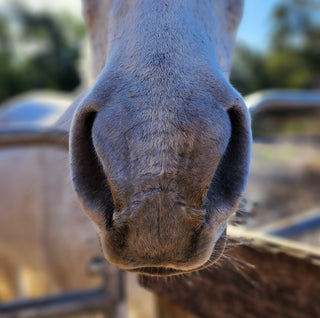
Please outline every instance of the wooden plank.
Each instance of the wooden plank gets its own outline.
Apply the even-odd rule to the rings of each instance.
[[[278,318],[309,318],[320,317],[320,304],[319,300],[320,290],[320,267],[311,263],[307,258],[299,258],[281,251],[274,253],[265,248],[257,248],[247,245],[238,247],[227,253],[228,255],[218,264],[209,269],[180,277],[164,278],[140,277],[140,281],[143,286],[155,292],[162,298],[191,312],[199,317],[208,318],[237,318],[241,317]],[[253,267],[247,264],[254,264]]]
[[[228,225],[228,237],[232,240],[238,241],[243,243],[256,249],[264,250],[268,253],[275,253],[273,254],[282,253],[297,258],[302,259],[315,265],[320,265],[320,250],[318,247],[288,239],[269,235],[265,233],[259,231],[246,229],[245,227],[240,227]]]

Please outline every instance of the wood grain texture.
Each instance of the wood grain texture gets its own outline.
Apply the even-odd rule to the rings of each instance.
[[[165,280],[159,278],[141,277],[140,281],[142,285],[152,290],[168,301],[188,310],[199,317],[208,318],[227,318],[250,317],[297,318],[320,317],[320,306],[319,302],[320,286],[319,282],[320,272],[320,267],[312,264],[305,259],[301,259],[282,253],[273,254],[268,251],[247,246],[243,246],[232,251],[229,255],[255,265],[254,269],[243,265],[233,265],[228,261],[224,261],[222,266],[198,272],[188,276],[176,277]]]

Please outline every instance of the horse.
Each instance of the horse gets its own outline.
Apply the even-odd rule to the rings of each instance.
[[[2,151],[0,161],[1,181],[0,253],[6,264],[21,265],[33,280],[37,278],[38,290],[33,291],[34,295],[49,291],[80,288],[94,285],[92,278],[78,279],[85,276],[83,263],[100,253],[100,246],[107,260],[121,269],[148,275],[178,275],[205,268],[217,261],[224,249],[227,219],[236,209],[245,187],[248,175],[251,139],[250,118],[242,98],[229,82],[232,52],[236,31],[242,15],[243,0],[163,0],[159,1],[131,0],[83,0],[83,11],[91,44],[96,81],[92,88],[80,95],[53,126],[71,133],[69,157],[62,150],[49,148],[13,149]],[[80,212],[80,205],[90,219]]]
[[[83,209],[96,226],[100,233],[100,241],[106,260],[124,270],[153,275],[174,275],[202,269],[216,262],[223,250],[225,244],[227,219],[235,210],[244,191],[249,169],[251,137],[249,113],[241,96],[228,81],[235,32],[242,12],[242,0],[206,0],[202,1],[186,0],[159,1],[127,0],[112,1],[86,0],[84,4],[84,13],[94,50],[95,71],[99,75],[94,85],[73,113],[70,129],[70,162],[73,185]],[[96,19],[108,11],[109,19]]]

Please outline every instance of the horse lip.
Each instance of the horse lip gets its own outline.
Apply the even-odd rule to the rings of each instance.
[[[156,276],[160,277],[175,276],[188,274],[193,272],[202,270],[212,265],[218,261],[224,250],[226,243],[226,231],[225,229],[219,238],[216,243],[213,251],[208,261],[202,265],[193,269],[187,270],[181,270],[173,268],[167,267],[156,266],[152,267],[141,267],[126,269],[128,271],[147,276]]]
[[[127,270],[141,275],[150,276],[168,276],[181,275],[189,272],[187,271],[177,270],[172,268],[160,267],[143,267],[134,269]]]

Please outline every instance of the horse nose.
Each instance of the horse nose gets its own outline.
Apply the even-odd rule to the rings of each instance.
[[[156,115],[145,121],[145,113],[137,106],[124,108],[117,102],[106,104],[105,95],[95,104],[93,92],[80,106],[75,113],[71,131],[71,168],[74,187],[85,211],[99,229],[104,254],[109,261],[122,268],[129,270],[138,268],[157,267],[185,270],[197,268],[208,262],[216,249],[215,244],[225,228],[225,220],[234,210],[243,191],[248,173],[250,142],[249,118],[244,104],[237,98],[237,94],[228,101],[229,108],[225,109],[218,103],[208,112],[204,106],[185,116],[183,108],[175,113],[170,113],[170,121],[162,121],[160,126],[156,119],[163,114],[163,110],[155,107],[150,108]],[[138,192],[143,194],[137,201],[132,200]]]

